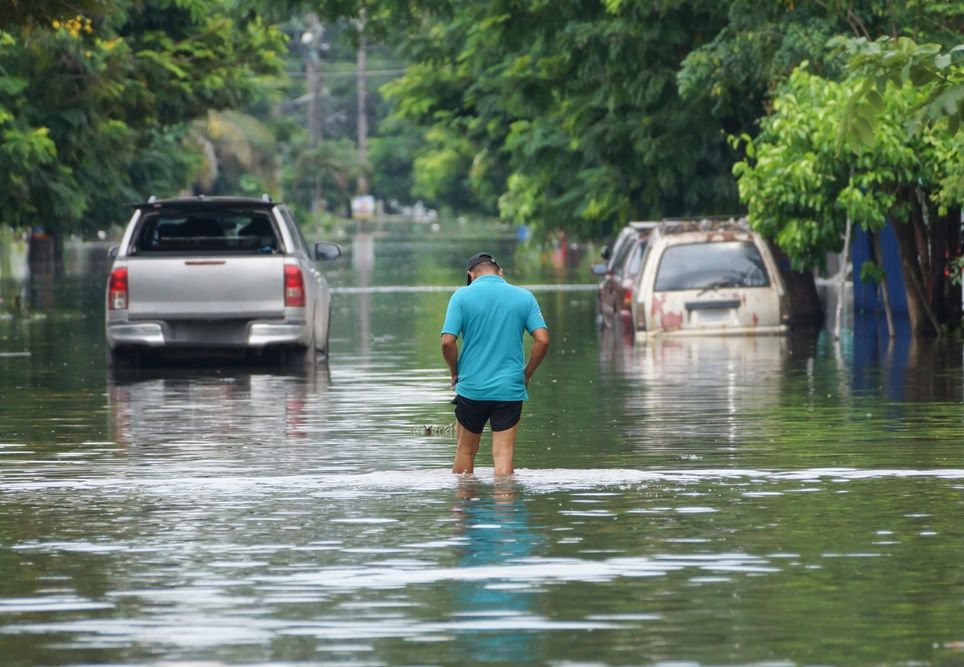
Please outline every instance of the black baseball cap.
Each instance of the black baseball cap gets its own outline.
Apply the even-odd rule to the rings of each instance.
[[[466,270],[470,271],[478,265],[485,262],[492,262],[496,267],[501,268],[498,262],[492,254],[484,252],[479,252],[470,257],[468,261]],[[471,283],[471,277],[469,276],[466,283],[467,285]]]

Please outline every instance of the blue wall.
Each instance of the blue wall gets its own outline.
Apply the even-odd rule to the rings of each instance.
[[[874,283],[863,283],[860,279],[861,267],[865,261],[871,260],[873,256],[870,239],[867,233],[859,227],[854,226],[851,253],[853,273],[854,309],[855,313],[883,312],[883,302]],[[880,233],[880,243],[883,255],[882,264],[886,274],[886,280],[892,311],[895,318],[906,318],[908,314],[905,286],[903,281],[896,236],[893,230],[892,223],[888,221],[887,225]]]

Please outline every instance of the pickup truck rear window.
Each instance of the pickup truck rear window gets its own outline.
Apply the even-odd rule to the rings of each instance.
[[[169,213],[148,213],[145,217],[135,244],[136,252],[140,254],[193,253],[240,254],[273,254],[279,251],[278,235],[268,213],[259,211],[249,212],[233,212],[207,211],[196,213],[178,211]]]
[[[755,245],[749,242],[710,242],[668,246],[663,254],[658,270],[654,291],[727,288],[768,287],[770,282],[764,261]]]

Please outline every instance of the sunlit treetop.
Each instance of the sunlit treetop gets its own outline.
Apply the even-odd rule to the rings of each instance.
[[[63,26],[71,21],[83,21],[84,17],[101,16],[118,4],[113,0],[4,0],[0,5],[0,29],[8,29],[25,25],[34,24],[46,26],[58,23]]]

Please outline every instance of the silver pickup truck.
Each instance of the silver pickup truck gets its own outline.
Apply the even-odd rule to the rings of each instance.
[[[157,356],[171,352],[190,352],[213,356],[252,354],[259,356],[277,352],[278,360],[291,363],[312,363],[328,351],[330,323],[330,292],[326,279],[316,267],[314,261],[335,259],[342,253],[338,245],[321,241],[310,248],[287,207],[265,198],[190,197],[137,203],[120,245],[110,250],[114,260],[106,290],[106,334],[109,363],[116,365],[139,365],[146,355]]]

